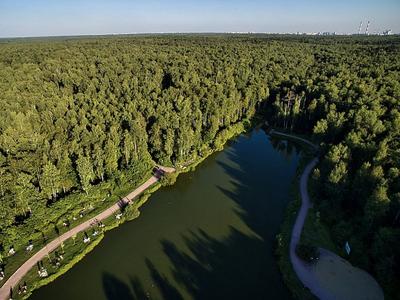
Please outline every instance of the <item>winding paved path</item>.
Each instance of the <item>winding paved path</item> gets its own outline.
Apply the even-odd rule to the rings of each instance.
[[[306,166],[301,176],[300,183],[300,191],[302,203],[293,228],[290,244],[290,258],[294,270],[302,284],[306,287],[317,297],[324,300],[361,299],[376,299],[383,300],[384,296],[382,290],[373,277],[366,272],[358,268],[354,267],[348,262],[336,254],[322,248],[319,248],[321,254],[318,262],[313,265],[308,265],[297,256],[296,251],[296,247],[300,240],[302,231],[307,215],[308,211],[311,206],[310,198],[308,192],[308,178],[314,168],[318,162],[318,158],[314,157]],[[317,151],[318,146],[302,138],[283,133],[273,130],[269,133],[303,141]]]
[[[308,210],[311,206],[309,197],[307,189],[308,179],[311,172],[316,165],[319,159],[315,158],[308,163],[303,172],[301,176],[300,183],[300,190],[302,202],[301,207],[296,219],[293,229],[291,237],[290,246],[290,257],[292,264],[294,270],[301,282],[316,296],[321,299],[334,299],[325,291],[317,284],[317,280],[314,273],[309,265],[305,264],[297,255],[295,250],[298,243],[299,243],[302,231],[304,225]]]
[[[8,300],[10,295],[10,288],[16,286],[28,272],[32,268],[50,252],[56,249],[62,243],[78,233],[90,228],[92,223],[97,219],[99,221],[103,220],[116,213],[120,210],[121,204],[124,205],[131,203],[133,199],[139,195],[155,183],[163,176],[160,172],[158,174],[151,176],[148,180],[138,187],[124,198],[102,212],[88,220],[80,224],[61,235],[59,238],[50,242],[31,257],[12,274],[0,289],[0,300]],[[170,173],[175,171],[174,168],[158,166],[163,172]]]

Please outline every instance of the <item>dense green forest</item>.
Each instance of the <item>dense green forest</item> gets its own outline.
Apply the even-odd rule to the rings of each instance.
[[[400,37],[352,37],[318,38],[275,36],[199,36],[130,36],[29,40],[0,40],[0,228],[0,242],[4,255],[11,245],[24,246],[33,233],[45,232],[48,228],[65,220],[72,208],[85,205],[85,198],[106,181],[122,185],[156,163],[167,165],[181,165],[219,147],[232,125],[252,118],[255,114],[264,115],[270,124],[291,131],[310,134],[315,141],[321,144],[321,160],[312,177],[318,182],[315,200],[323,221],[331,230],[332,240],[340,247],[348,240],[352,246],[350,261],[374,274],[389,296],[400,282]]]

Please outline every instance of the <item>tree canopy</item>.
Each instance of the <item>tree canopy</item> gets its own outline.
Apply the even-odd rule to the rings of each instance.
[[[395,37],[310,37],[221,35],[211,36],[133,36],[39,39],[0,40],[0,217],[0,243],[5,246],[25,244],[32,233],[44,231],[48,224],[60,222],[69,208],[78,205],[71,195],[81,195],[80,206],[91,189],[105,182],[121,182],[127,172],[137,174],[138,170],[149,169],[153,164],[176,165],[195,159],[206,148],[217,149],[230,127],[257,114],[264,114],[270,124],[300,133],[309,133],[322,147],[322,158],[316,172],[318,179],[316,204],[336,243],[341,244],[348,240],[353,247],[352,262],[371,271],[391,296],[400,282],[400,68],[400,39]]]

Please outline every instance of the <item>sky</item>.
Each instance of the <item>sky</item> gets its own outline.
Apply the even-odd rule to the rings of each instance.
[[[156,0],[23,0],[0,0],[0,37],[50,36],[131,33],[170,32],[267,32],[282,33],[334,31],[341,33],[356,33],[362,20],[364,32],[367,20],[371,21],[369,33],[380,32],[389,28],[396,33],[400,33],[400,0],[262,0],[170,0],[166,1]]]

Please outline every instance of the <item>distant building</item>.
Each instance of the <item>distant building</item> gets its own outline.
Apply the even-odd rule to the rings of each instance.
[[[319,32],[318,35],[327,36],[333,36],[338,34],[335,32]]]

